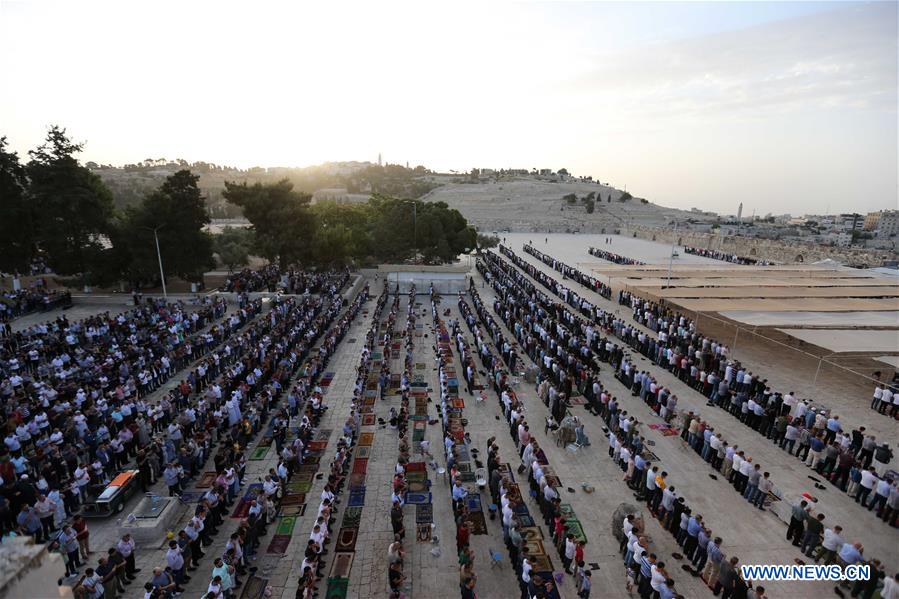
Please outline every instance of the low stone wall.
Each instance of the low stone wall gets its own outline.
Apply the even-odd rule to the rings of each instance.
[[[780,264],[811,263],[829,258],[849,266],[859,266],[878,267],[886,260],[894,259],[894,254],[888,251],[852,248],[830,247],[804,243],[752,238],[734,235],[717,235],[709,233],[686,231],[675,232],[671,229],[639,226],[628,229],[624,234],[649,240],[723,251],[738,255],[771,261]]]

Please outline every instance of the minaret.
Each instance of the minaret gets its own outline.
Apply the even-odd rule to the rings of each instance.
[[[379,167],[382,166],[382,158],[381,153],[379,153],[378,158],[378,165]]]
[[[743,205],[742,201],[739,205],[737,213],[737,220],[740,221],[742,216]]]

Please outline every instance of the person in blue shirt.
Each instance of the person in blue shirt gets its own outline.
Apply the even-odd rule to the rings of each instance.
[[[688,521],[687,532],[687,538],[684,544],[684,553],[687,558],[691,560],[693,559],[695,551],[698,545],[698,537],[699,533],[702,528],[702,516],[697,514],[690,517]]]
[[[40,521],[34,512],[34,509],[26,505],[22,507],[22,508],[16,519],[18,525],[29,535],[34,536],[37,542],[42,542],[42,529]]]
[[[674,579],[668,578],[665,583],[661,585],[659,592],[661,599],[673,599],[677,597],[677,593],[674,589]]]
[[[848,543],[844,543],[839,551],[839,559],[842,563],[841,566],[852,565],[861,562],[863,559],[863,546],[859,543],[852,544]]]

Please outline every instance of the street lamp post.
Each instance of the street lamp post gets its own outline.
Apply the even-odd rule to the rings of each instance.
[[[670,282],[671,280],[673,261],[675,249],[675,244],[677,240],[677,226],[678,224],[676,220],[675,222],[671,250],[670,249],[669,264],[667,278],[667,282],[665,288],[670,288],[671,284]]]
[[[413,234],[414,246],[417,253],[417,202],[414,200],[405,200],[406,203],[411,203],[413,206],[413,228],[414,232]]]
[[[158,261],[161,280],[163,295],[166,300],[167,298],[167,294],[165,278],[158,236],[158,230],[164,227],[164,224],[154,228],[148,227],[142,227],[145,229],[153,232]]]

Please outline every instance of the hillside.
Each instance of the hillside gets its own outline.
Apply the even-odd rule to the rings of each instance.
[[[663,207],[639,198],[623,199],[626,192],[595,182],[566,177],[511,174],[475,177],[467,174],[436,174],[420,166],[411,169],[396,165],[381,166],[366,162],[335,162],[304,168],[261,168],[239,169],[202,162],[190,163],[160,159],[122,167],[87,164],[110,188],[120,208],[136,204],[178,169],[188,168],[200,177],[199,186],[206,197],[211,216],[216,219],[242,218],[241,210],[223,200],[224,181],[245,182],[272,182],[285,178],[289,179],[297,190],[323,197],[341,197],[356,198],[375,193],[434,202],[441,201],[458,210],[481,231],[526,231],[610,233],[633,224],[664,226],[674,218],[701,220],[713,218],[701,214]],[[589,214],[582,200],[592,192],[597,199],[594,212]],[[563,198],[573,193],[577,199],[573,205]]]
[[[442,201],[457,209],[481,231],[587,232],[598,233],[611,232],[628,224],[665,225],[673,218],[684,219],[707,220],[715,218],[692,212],[663,207],[637,198],[620,201],[625,195],[623,191],[594,182],[573,180],[558,182],[527,176],[506,177],[473,183],[460,183],[460,178],[444,179],[443,184],[422,198],[427,201]],[[589,214],[580,199],[592,192],[602,197],[602,201],[596,201],[594,213]],[[579,201],[572,206],[562,198],[569,194],[575,194]]]
[[[88,167],[102,179],[112,192],[118,207],[122,208],[139,203],[143,197],[161,185],[167,177],[182,169],[189,169],[200,177],[199,186],[204,195],[212,218],[237,218],[242,216],[240,209],[226,202],[222,196],[225,182],[271,183],[286,178],[292,182],[296,190],[312,194],[318,191],[328,190],[343,195],[357,196],[361,194],[380,193],[391,196],[417,198],[433,189],[437,184],[432,179],[428,170],[420,166],[413,169],[391,164],[381,166],[367,162],[331,162],[304,168],[281,167],[240,169],[201,162],[171,161],[160,159],[117,167],[87,163]]]

